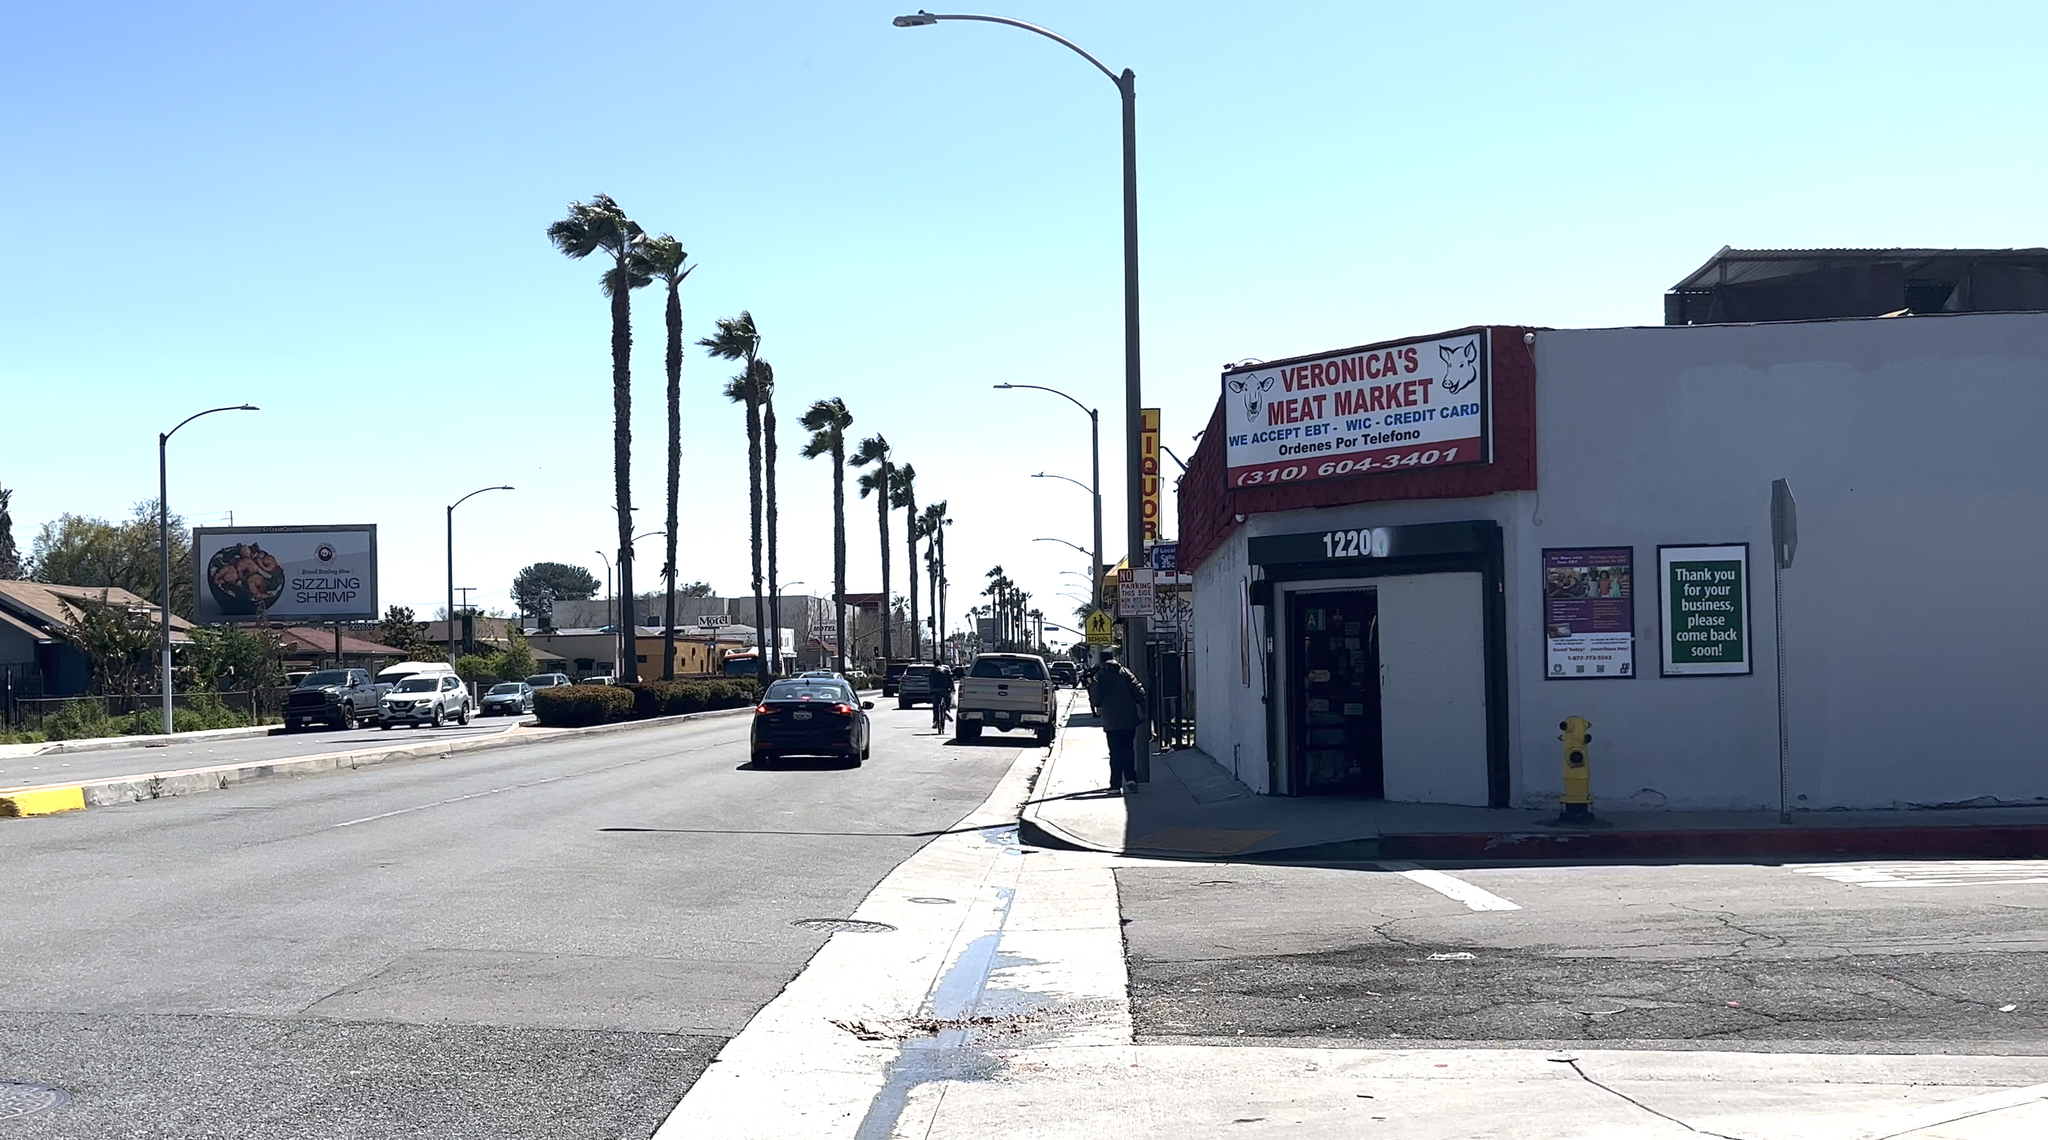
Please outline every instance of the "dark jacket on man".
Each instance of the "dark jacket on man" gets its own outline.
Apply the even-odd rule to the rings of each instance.
[[[1089,690],[1091,700],[1105,731],[1135,729],[1145,720],[1146,695],[1143,686],[1120,662],[1108,661],[1098,669],[1095,681]]]

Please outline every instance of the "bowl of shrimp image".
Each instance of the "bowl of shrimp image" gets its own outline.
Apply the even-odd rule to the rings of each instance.
[[[284,591],[285,573],[276,558],[252,542],[226,545],[213,554],[208,563],[206,574],[208,588],[223,613],[233,615],[255,615],[274,605]]]

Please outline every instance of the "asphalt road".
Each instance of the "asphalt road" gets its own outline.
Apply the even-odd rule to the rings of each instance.
[[[534,723],[532,716],[476,718],[467,727],[449,723],[437,729],[396,727],[385,731],[374,726],[351,731],[317,727],[290,734],[172,743],[160,747],[120,748],[20,757],[0,757],[0,788],[15,787],[133,775],[144,775],[224,764],[275,760],[379,746],[418,743],[425,733],[437,738],[470,738],[504,733],[516,725]]]
[[[646,1137],[727,1040],[802,967],[828,935],[792,922],[845,915],[895,866],[979,804],[1024,749],[1004,741],[960,747],[931,734],[927,712],[877,708],[875,757],[860,769],[796,762],[764,772],[746,764],[744,716],[405,763],[185,798],[0,822],[7,890],[0,902],[0,1081],[59,1086],[77,1098],[69,1107],[0,1126],[11,1137],[262,1137],[323,1138]]]
[[[1409,1047],[1422,1043],[1540,1045],[1601,1043],[1634,1048],[2048,1054],[2048,862],[1745,866],[1741,865],[1525,867],[1450,871],[1451,876],[1520,908],[1480,911],[1384,867],[1293,868],[1234,865],[1129,867],[1118,870],[1136,1026],[1141,1041]]]

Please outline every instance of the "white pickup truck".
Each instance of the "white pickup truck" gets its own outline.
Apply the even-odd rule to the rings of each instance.
[[[1054,687],[1044,660],[1033,654],[979,654],[959,684],[956,697],[957,739],[963,741],[977,740],[984,725],[1004,731],[1023,729],[1034,731],[1040,744],[1049,744],[1054,738]]]

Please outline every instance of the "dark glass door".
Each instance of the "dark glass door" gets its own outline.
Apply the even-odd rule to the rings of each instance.
[[[1376,592],[1365,590],[1291,594],[1289,605],[1289,693],[1291,757],[1294,790],[1298,794],[1344,794],[1380,797],[1384,792]]]

